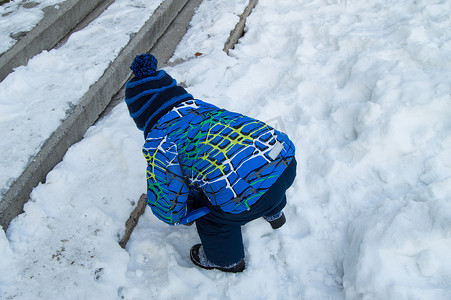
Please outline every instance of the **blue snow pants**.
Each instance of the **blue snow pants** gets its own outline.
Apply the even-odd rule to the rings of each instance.
[[[248,211],[237,214],[226,213],[211,204],[205,196],[196,199],[196,207],[206,206],[210,208],[211,212],[200,219],[196,220],[196,227],[206,255],[209,260],[215,264],[221,266],[230,266],[240,261],[244,256],[244,249],[241,230],[241,226],[251,221],[264,216],[272,216],[280,212],[285,206],[287,202],[285,192],[292,184],[296,175],[296,160],[293,159],[271,188],[266,192],[262,196],[256,203],[252,205]]]

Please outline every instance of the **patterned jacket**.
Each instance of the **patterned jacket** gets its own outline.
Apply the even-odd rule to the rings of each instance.
[[[227,111],[199,100],[188,100],[177,105],[159,119],[148,134],[142,151],[147,161],[147,202],[156,216],[166,223],[176,225],[187,214],[187,199],[195,192],[201,190],[213,205],[218,207],[224,212],[236,214],[247,210],[270,188],[292,160],[295,152],[294,146],[287,136],[262,122],[240,114]]]

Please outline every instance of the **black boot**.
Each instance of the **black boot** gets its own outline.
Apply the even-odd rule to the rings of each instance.
[[[284,214],[281,210],[281,212],[275,215],[271,216],[268,217],[268,216],[263,217],[266,221],[270,223],[270,224],[273,229],[277,229],[281,227],[286,223],[286,219]]]
[[[209,270],[213,269],[217,269],[224,272],[228,272],[235,273],[242,272],[245,268],[245,262],[244,258],[237,263],[229,266],[223,267],[217,265],[208,260],[204,252],[201,244],[197,244],[192,247],[190,251],[190,257],[192,262],[197,266],[201,268]]]

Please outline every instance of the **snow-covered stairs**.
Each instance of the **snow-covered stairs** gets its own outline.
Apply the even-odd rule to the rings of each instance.
[[[201,0],[161,0],[148,4],[141,1],[99,0],[91,1],[68,0],[64,1],[53,1],[52,5],[43,9],[44,15],[35,27],[27,32],[21,32],[18,40],[0,56],[1,81],[0,86],[0,126],[3,141],[0,147],[1,153],[7,153],[0,162],[7,175],[0,178],[0,224],[5,229],[13,218],[21,212],[24,204],[28,201],[30,192],[39,182],[43,182],[47,174],[63,157],[69,147],[80,140],[88,128],[99,118],[113,98],[121,98],[121,90],[130,75],[129,65],[135,55],[151,50],[163,63],[169,58],[183,34],[191,17]],[[97,49],[89,50],[90,45],[105,46],[105,62],[90,61],[91,53],[101,51]],[[81,69],[83,78],[78,88],[80,93],[70,91],[76,83],[70,79],[70,72]],[[37,111],[33,118],[21,121],[19,110],[29,108]],[[124,10],[124,19],[110,20],[108,10]],[[136,27],[128,32],[120,32],[118,28],[124,27],[121,22],[129,22],[136,19]],[[13,90],[18,81],[30,82],[34,80],[39,87],[28,85],[17,91]],[[121,34],[125,36],[122,41],[112,45],[107,43],[114,37],[107,37],[110,33],[116,38]],[[14,11],[3,14],[4,22],[9,16],[13,17]],[[59,78],[68,76],[68,80],[59,82]],[[92,44],[84,43],[83,34]],[[33,2],[37,7],[43,0]],[[41,106],[41,111],[35,109]],[[68,63],[67,67],[60,66]],[[39,112],[50,111],[44,114]]]
[[[43,17],[32,29],[24,31],[11,30],[8,38],[11,39],[9,48],[1,50],[0,63],[0,80],[2,80],[17,67],[26,64],[34,55],[38,54],[44,50],[49,50],[53,48],[67,35],[75,28],[85,20],[92,20],[110,4],[114,1],[112,0],[95,0],[89,1],[71,0],[67,0],[55,5],[47,6],[42,9]],[[25,2],[10,8],[6,8],[2,16],[4,24],[15,22],[9,19],[18,17],[32,12],[27,12],[38,7],[44,1],[34,1],[32,2]]]

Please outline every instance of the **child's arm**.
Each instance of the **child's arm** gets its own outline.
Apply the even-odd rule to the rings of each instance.
[[[151,208],[154,214],[161,220],[172,225],[178,225],[187,212],[187,202],[189,193],[189,189],[187,185],[177,158],[177,146],[165,137],[157,139],[148,139],[143,149],[143,153],[147,161],[147,203]]]

